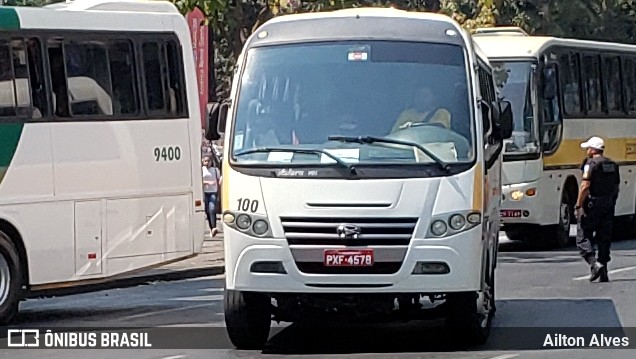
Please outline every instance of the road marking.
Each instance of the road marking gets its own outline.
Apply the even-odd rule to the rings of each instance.
[[[139,314],[122,317],[121,319],[125,320],[130,319],[134,319],[144,317],[161,314],[178,311],[193,309],[209,306],[214,305],[214,303],[207,303],[205,304],[201,304],[184,307],[169,309]]]
[[[183,297],[171,298],[168,300],[177,301],[219,301],[223,300],[224,296],[222,295],[200,295],[202,296]]]
[[[208,292],[224,292],[224,288],[208,288],[204,289],[201,289],[201,291]]]
[[[507,359],[514,358],[519,356],[519,354],[505,354],[501,355],[490,358],[488,359]]]
[[[218,275],[210,276],[200,277],[185,279],[185,281],[190,282],[203,281],[216,280],[220,280],[224,278],[224,274],[220,274],[222,275]]]
[[[171,356],[160,358],[163,359],[181,359],[187,357],[184,355],[173,355],[175,356]]]
[[[216,328],[225,327],[225,323],[189,323],[187,324],[176,324],[158,325],[155,327],[162,328],[180,328],[199,327],[212,327]]]
[[[631,270],[636,269],[636,266],[630,266],[632,267],[628,267],[616,269],[608,271],[608,274],[613,274],[617,273]],[[573,278],[573,280],[580,280],[589,279],[589,275],[585,275],[587,276],[576,277],[578,278]]]

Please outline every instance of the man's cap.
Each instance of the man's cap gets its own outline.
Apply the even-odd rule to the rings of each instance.
[[[592,137],[587,141],[580,144],[581,148],[592,148],[603,151],[605,147],[603,139],[599,137]]]

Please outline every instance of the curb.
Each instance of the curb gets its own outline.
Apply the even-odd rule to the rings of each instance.
[[[29,299],[71,295],[87,293],[105,290],[114,289],[126,288],[144,285],[149,285],[155,282],[165,282],[196,278],[224,274],[225,270],[224,263],[211,266],[187,269],[175,270],[159,268],[147,271],[152,273],[142,273],[106,280],[104,282],[84,285],[68,288],[64,288],[41,291],[33,293],[27,293],[24,298]]]
[[[164,269],[156,269],[155,271],[162,273],[152,273],[136,275],[126,278],[119,279],[112,282],[114,284],[118,284],[117,287],[121,287],[121,285],[126,285],[127,282],[140,282],[142,283],[160,281],[171,281],[187,279],[224,274],[225,270],[224,264],[218,264],[207,267],[203,267],[197,268],[176,270]]]

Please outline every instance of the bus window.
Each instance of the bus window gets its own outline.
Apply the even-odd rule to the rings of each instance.
[[[46,89],[44,79],[43,59],[42,52],[41,43],[38,38],[32,38],[27,41],[28,61],[33,108],[34,112],[33,117],[36,118],[45,114],[48,113],[48,110],[46,98]]]
[[[607,99],[607,106],[610,113],[619,113],[623,112],[622,90],[621,83],[621,75],[620,56],[605,57],[605,67],[604,65],[605,72],[603,78],[606,83]]]
[[[0,40],[0,117],[16,116],[16,105],[14,83],[13,84],[14,77],[11,58],[11,48],[9,42]]]
[[[559,67],[561,70],[561,92],[563,93],[564,107],[565,113],[570,116],[580,115],[581,111],[580,85],[579,67],[579,63],[577,60],[577,55],[573,53],[567,53],[560,56],[559,63]]]
[[[135,114],[138,110],[138,105],[136,89],[136,78],[134,68],[134,60],[131,43],[128,41],[117,41],[109,44],[108,55],[110,68],[112,87],[113,109],[115,114]]]
[[[101,42],[70,42],[65,45],[65,54],[67,77],[69,92],[72,99],[71,104],[71,109],[72,115],[112,115],[111,84],[107,57],[106,48]]]
[[[162,78],[160,48],[159,44],[155,42],[147,42],[142,45],[143,59],[143,63],[146,93],[148,106],[149,111],[161,111],[166,109],[164,98],[163,85]]]
[[[600,78],[600,70],[599,57],[596,55],[584,55],[583,60],[582,72],[584,75],[584,93],[586,101],[586,109],[589,114],[598,114],[602,112],[602,96]]]
[[[64,61],[64,55],[62,47],[62,42],[59,40],[49,40],[48,47],[48,51],[50,68],[50,72],[53,94],[54,115],[61,117],[70,117],[68,98],[68,88],[66,80]]]
[[[32,112],[31,105],[31,98],[29,86],[29,76],[27,62],[26,49],[24,41],[21,39],[14,39],[12,42],[12,54],[14,77],[16,101],[16,114],[19,116],[31,116]]]
[[[182,81],[183,77],[181,70],[179,59],[180,56],[177,45],[172,41],[168,41],[166,46],[168,61],[168,71],[169,79],[168,89],[170,93],[170,105],[171,113],[181,114],[184,113],[184,90]]]
[[[636,73],[636,67],[634,64],[634,58],[625,58],[624,65],[624,75],[623,80],[625,85],[626,97],[626,108],[630,113],[636,111],[636,77],[634,76]]]

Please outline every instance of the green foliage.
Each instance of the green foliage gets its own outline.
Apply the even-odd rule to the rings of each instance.
[[[441,0],[441,12],[446,14],[451,17],[463,26],[467,30],[472,31],[481,27],[491,27],[495,25],[495,20],[496,8],[493,0]]]
[[[227,0],[170,0],[179,10],[184,16],[198,7],[207,18],[206,25],[210,25],[217,30],[223,18],[222,16],[227,9],[229,1]]]

